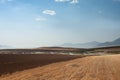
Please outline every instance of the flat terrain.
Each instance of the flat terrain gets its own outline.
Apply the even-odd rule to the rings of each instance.
[[[4,74],[12,73],[14,72],[28,69],[38,67],[52,63],[63,61],[69,60],[82,57],[83,56],[74,56],[76,55],[72,56],[74,55],[70,56],[72,55],[67,55],[53,54],[0,54],[0,76]]]
[[[32,69],[21,71],[19,73],[19,71],[15,73],[6,75],[0,77],[0,80],[120,80],[120,55],[106,55],[102,56],[90,56],[69,61],[55,63],[40,67],[39,67]]]

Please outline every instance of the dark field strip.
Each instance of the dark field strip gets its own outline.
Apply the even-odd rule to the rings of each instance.
[[[70,55],[66,55],[52,54],[0,54],[0,76],[4,74],[12,73],[14,72],[23,70],[37,67],[45,65],[52,63],[63,61],[65,61],[77,58],[84,57],[82,56]]]

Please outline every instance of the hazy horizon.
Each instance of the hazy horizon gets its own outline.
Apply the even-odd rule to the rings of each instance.
[[[111,41],[116,40],[114,39],[120,38],[120,0],[42,0],[0,0],[0,45],[7,45],[12,46],[16,48],[29,48],[45,46],[54,46],[59,45],[65,43],[84,43],[94,41],[102,42]]]

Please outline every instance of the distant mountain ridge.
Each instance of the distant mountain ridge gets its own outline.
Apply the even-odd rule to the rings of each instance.
[[[70,43],[65,43],[62,45],[60,46],[65,47],[71,47],[82,48],[86,48],[97,47],[95,46],[101,43],[94,41],[93,42],[83,43],[78,43],[74,44]]]
[[[105,42],[98,45],[96,46],[100,47],[104,47],[115,46],[120,46],[120,38],[117,39],[111,42]]]
[[[120,46],[120,38],[119,38],[115,40],[114,41],[101,43],[96,41],[94,41],[86,43],[78,43],[74,44],[70,43],[65,43],[60,46],[65,47],[69,47],[82,48],[90,48],[101,47],[105,47],[116,46]]]

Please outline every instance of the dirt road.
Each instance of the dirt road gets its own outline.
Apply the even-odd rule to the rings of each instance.
[[[63,62],[54,63],[52,64],[41,67],[36,68],[22,71],[14,73],[9,75],[10,74],[3,76],[2,77],[1,75],[0,80],[120,80],[120,55],[111,55],[107,56],[103,55],[105,56],[93,56],[77,59],[69,61]]]

